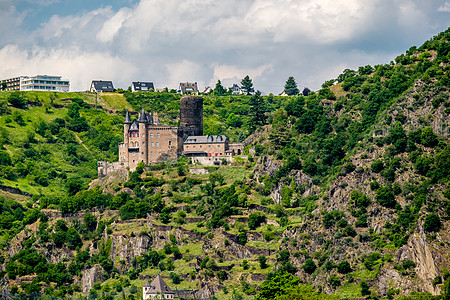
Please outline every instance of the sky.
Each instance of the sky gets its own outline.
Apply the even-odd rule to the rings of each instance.
[[[207,86],[214,86],[219,78],[226,88],[239,83],[247,74],[252,78],[255,88],[265,94],[280,94],[288,77],[293,75],[299,88],[320,89],[323,82],[335,78],[346,68],[356,69],[360,66],[389,63],[412,46],[417,46],[450,26],[450,0],[207,0],[0,0],[0,80],[22,75],[31,76],[39,74],[59,75],[70,81],[72,91],[88,91],[91,80],[112,80],[116,88],[128,88],[133,81],[153,81],[156,88],[178,88],[179,82],[197,82],[201,91]]]

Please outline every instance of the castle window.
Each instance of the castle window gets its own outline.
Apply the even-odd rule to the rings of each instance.
[[[143,140],[142,144],[145,145],[145,142]]]
[[[160,137],[160,133],[157,133],[157,137]]]
[[[150,133],[150,137],[153,137],[153,133]]]
[[[188,147],[190,146],[186,146],[186,149],[190,148]]]
[[[151,142],[151,147],[154,147],[154,142]]]
[[[159,155],[161,155],[161,152],[159,152]]]
[[[171,141],[169,139],[168,145],[170,146],[171,145]]]
[[[156,147],[159,147],[159,142],[156,142]]]
[[[153,151],[151,151],[150,155],[153,155]]]

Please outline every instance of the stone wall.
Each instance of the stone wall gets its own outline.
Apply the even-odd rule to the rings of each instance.
[[[118,162],[97,161],[98,173],[98,178],[102,178],[114,172],[119,170],[126,169],[126,162],[122,161]]]

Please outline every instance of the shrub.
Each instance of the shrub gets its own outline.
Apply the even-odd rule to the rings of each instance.
[[[442,224],[438,215],[434,213],[430,213],[426,218],[423,226],[425,231],[432,232],[434,232],[439,231],[442,225]]]
[[[337,266],[337,271],[342,274],[346,274],[352,271],[351,267],[348,261],[344,260],[345,261],[341,261]]]
[[[305,260],[305,264],[303,266],[304,271],[309,274],[311,274],[315,271],[317,267],[313,260],[314,259],[309,258]]]
[[[380,160],[375,160],[371,165],[371,170],[376,173],[377,173],[381,172],[384,168],[384,163]]]
[[[394,193],[390,187],[382,187],[378,189],[375,197],[378,202],[383,206],[389,208],[394,208],[396,204],[395,197]]]

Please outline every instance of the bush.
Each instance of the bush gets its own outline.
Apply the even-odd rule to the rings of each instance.
[[[376,173],[377,173],[381,172],[384,168],[384,163],[380,160],[375,160],[371,165],[371,170]]]
[[[315,271],[317,267],[314,262],[313,259],[309,258],[305,260],[305,265],[304,263],[303,268],[306,273],[311,274]]]
[[[434,232],[439,231],[442,225],[442,224],[438,215],[434,213],[430,213],[426,218],[423,226],[425,231],[432,232]]]
[[[352,271],[351,267],[348,261],[344,260],[345,261],[341,261],[337,266],[337,271],[342,274],[346,274]]]
[[[397,202],[395,201],[395,197],[394,193],[390,187],[382,187],[378,189],[375,197],[378,202],[383,206],[389,208],[394,208]]]

